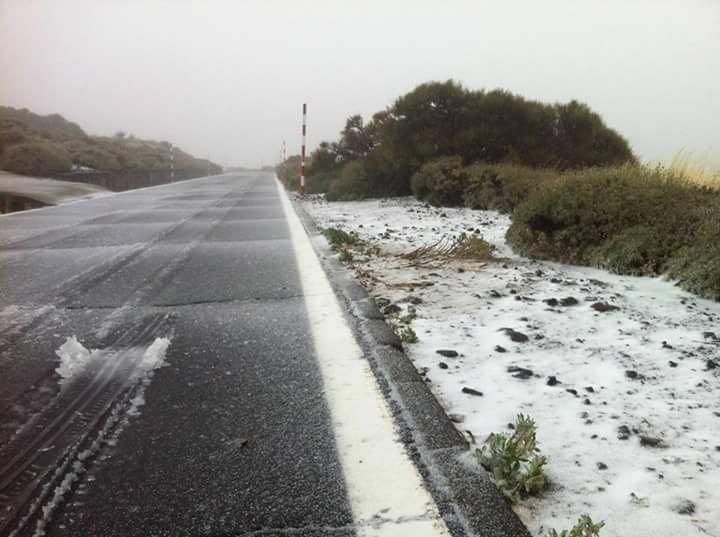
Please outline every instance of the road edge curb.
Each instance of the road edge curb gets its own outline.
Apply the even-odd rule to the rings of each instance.
[[[301,222],[338,298],[345,306],[347,319],[370,365],[377,382],[392,411],[400,437],[411,459],[415,463],[452,534],[456,536],[501,537],[530,537],[530,533],[495,486],[488,475],[474,460],[469,443],[457,429],[438,400],[429,388],[403,349],[400,339],[392,330],[366,290],[330,248],[320,229],[297,197],[288,192],[291,204]]]

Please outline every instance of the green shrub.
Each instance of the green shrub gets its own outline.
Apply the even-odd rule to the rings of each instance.
[[[339,260],[344,263],[352,263],[354,260],[354,255],[350,249],[346,248],[340,248],[339,252],[340,250]]]
[[[548,461],[546,457],[537,454],[536,430],[535,423],[531,418],[519,414],[516,420],[513,434],[509,437],[501,433],[492,433],[481,448],[476,450],[476,454],[480,462],[492,475],[494,481],[503,494],[513,501],[522,496],[536,493],[543,489],[546,483],[543,469]]]
[[[436,159],[424,164],[411,178],[411,188],[416,198],[430,203],[437,206],[457,206],[462,205],[463,195],[467,182],[467,178],[463,167],[462,160],[459,156],[450,156]]]
[[[569,530],[563,530],[558,533],[555,529],[551,529],[547,534],[547,537],[599,537],[600,531],[604,525],[604,522],[594,523],[588,515],[582,515],[574,526]]]
[[[403,326],[398,329],[397,334],[402,342],[407,343],[418,343],[418,338],[416,332],[412,328],[408,326]]]
[[[690,292],[715,300],[720,300],[720,208],[718,208],[714,221],[710,221],[703,225],[700,230],[694,244],[682,247],[676,251],[669,262],[668,275],[672,278],[677,280],[679,285]],[[707,215],[712,219],[712,215]]]
[[[102,147],[83,140],[77,140],[64,143],[64,146],[68,152],[74,164],[76,164],[99,170],[116,170],[121,169],[120,162],[115,154]]]
[[[531,192],[540,187],[544,182],[552,180],[559,176],[560,172],[552,169],[534,168],[520,165],[508,164],[491,164],[479,163],[466,167],[465,172],[467,179],[467,184],[463,195],[464,205],[472,209],[495,210],[502,212],[512,212],[516,206],[527,198]]]
[[[535,257],[599,266],[621,273],[644,275],[658,275],[666,273],[677,279],[683,288],[711,298],[720,298],[720,257],[717,246],[720,242],[720,192],[693,184],[664,169],[639,166],[591,169],[566,175],[533,191],[527,200],[516,208],[508,236],[510,242],[519,252]]]
[[[334,250],[341,247],[353,246],[358,244],[362,241],[356,233],[349,233],[339,228],[327,228],[322,232]]]
[[[4,150],[2,157],[2,169],[24,175],[46,176],[70,170],[72,163],[69,153],[60,144],[49,142],[31,142],[15,144]]]
[[[329,201],[348,201],[361,200],[368,197],[368,178],[362,162],[358,161],[351,161],[343,167],[338,178],[330,184],[326,199]]]

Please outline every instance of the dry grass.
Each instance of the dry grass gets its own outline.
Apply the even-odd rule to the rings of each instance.
[[[432,244],[420,247],[398,257],[410,261],[412,265],[419,266],[441,261],[456,260],[467,260],[486,261],[492,258],[493,247],[486,241],[478,236],[462,233],[456,237],[444,237]]]
[[[712,156],[709,152],[698,155],[690,151],[682,150],[676,153],[669,164],[667,168],[671,173],[682,181],[707,187],[720,190],[720,161],[717,156],[714,160]]]

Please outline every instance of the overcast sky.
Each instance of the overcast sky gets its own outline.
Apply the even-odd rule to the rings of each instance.
[[[325,139],[334,139],[349,114],[362,113],[366,118],[421,82],[454,78],[470,88],[503,88],[542,101],[583,100],[630,140],[635,151],[646,159],[663,159],[684,148],[699,152],[720,150],[720,0],[529,0],[523,1],[315,0],[0,0],[0,104],[28,108],[42,114],[58,112],[93,134],[111,134],[121,129],[140,137],[171,140],[197,156],[207,156],[222,164],[258,165],[277,162],[282,140],[287,139],[290,152],[299,152],[300,103],[308,101],[308,148]]]

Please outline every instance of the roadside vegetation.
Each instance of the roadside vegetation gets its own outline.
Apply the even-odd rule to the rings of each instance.
[[[476,450],[476,454],[480,463],[490,472],[497,487],[509,500],[514,501],[524,496],[536,494],[542,491],[546,485],[544,469],[548,462],[547,458],[539,454],[536,438],[536,426],[534,420],[519,413],[513,426],[513,432],[510,436],[502,433],[492,433],[481,448]]]
[[[359,115],[349,116],[337,142],[322,142],[311,155],[307,164],[307,191],[311,193],[328,193],[328,199],[345,200],[412,194],[412,177],[423,165],[442,157],[453,157],[463,165],[478,163],[509,163],[535,168],[549,168],[560,170],[619,164],[635,160],[630,147],[622,136],[605,125],[601,118],[586,105],[575,101],[562,104],[547,104],[529,100],[505,90],[470,90],[453,81],[425,83],[399,98],[386,109],[375,113],[368,122]],[[290,189],[298,183],[298,155],[279,165],[278,175]]]
[[[28,110],[0,106],[0,169],[23,175],[48,176],[71,171],[75,166],[104,171],[153,170],[168,170],[170,166],[170,143],[145,140],[120,132],[111,137],[88,135],[76,124],[57,114],[42,116]],[[204,159],[198,159],[176,148],[174,152],[176,170],[182,170],[198,175],[222,172],[221,167]]]
[[[669,275],[685,289],[708,298],[720,299],[720,191],[693,183],[673,169],[657,168],[635,165],[596,168],[565,174],[537,189],[515,209],[507,238],[515,249],[531,257],[602,267],[618,273],[638,275]]]
[[[452,81],[422,84],[365,123],[360,115],[349,117],[337,142],[323,142],[311,156],[307,168],[307,192],[324,193],[327,200],[358,200],[370,197],[411,195],[432,205],[491,210],[512,214],[513,223],[507,238],[515,250],[531,257],[600,267],[623,274],[670,276],[683,288],[704,297],[720,300],[720,174],[704,161],[681,151],[668,167],[639,164],[624,137],[605,125],[600,116],[582,103],[546,104],[528,100],[503,90],[471,91]],[[297,188],[299,157],[293,157],[278,166],[278,175],[289,188]]]
[[[541,455],[537,445],[535,420],[520,413],[512,426],[512,434],[492,433],[476,452],[479,462],[491,475],[493,480],[498,488],[509,501],[514,502],[525,496],[540,494],[547,486],[545,468],[549,462],[546,456]],[[547,537],[598,537],[604,522],[595,523],[589,515],[582,515],[571,529],[558,532],[555,528],[548,531]]]
[[[586,515],[582,515],[578,520],[576,524],[569,530],[563,530],[559,532],[557,530],[553,529],[548,532],[547,537],[599,537],[600,531],[604,526],[604,522],[594,523],[590,517]]]

